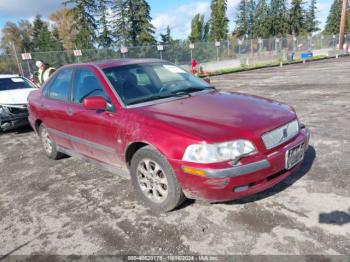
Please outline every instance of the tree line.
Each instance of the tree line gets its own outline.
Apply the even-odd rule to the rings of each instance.
[[[4,27],[0,47],[7,53],[12,53],[12,45],[14,44],[19,52],[40,52],[81,49],[107,48],[125,46],[144,46],[155,45],[159,42],[163,44],[179,44],[181,40],[173,39],[169,25],[165,32],[161,34],[158,42],[155,37],[155,31],[150,13],[151,8],[146,0],[65,0],[62,9],[57,10],[49,16],[49,23],[38,14],[32,23],[27,20],[22,20],[16,23],[12,22],[7,22]],[[191,31],[187,41],[193,42],[208,41],[219,41],[226,40],[230,37],[247,38],[255,38],[282,37],[288,35],[308,35],[320,31],[317,15],[317,5],[316,0],[311,0],[308,6],[301,0],[292,0],[290,4],[285,0],[241,0],[237,8],[235,17],[227,18],[227,0],[211,0],[209,19],[202,14],[196,14],[193,18],[191,24]],[[322,33],[331,35],[339,33],[339,28],[342,5],[342,0],[334,0],[329,13],[325,27]],[[350,13],[348,7],[347,20],[347,33],[350,29]],[[233,31],[229,32],[229,23],[234,23]]]
[[[309,6],[306,6],[303,0],[292,0],[289,6],[287,0],[241,0],[238,5],[236,15],[233,20],[234,24],[234,29],[231,35],[240,38],[257,38],[284,37],[288,35],[298,36],[309,35],[320,31],[319,25],[320,23],[317,19],[317,4],[316,0],[311,0]],[[227,6],[225,0],[212,1],[211,8],[211,17],[206,21],[204,14],[198,14],[192,19],[191,28],[190,41],[194,42],[201,41],[218,41],[227,39],[228,26],[229,20],[225,15]],[[342,6],[342,0],[334,0],[329,13],[325,27],[322,33],[326,35],[338,34],[339,30]],[[350,13],[348,7],[347,15],[346,32],[350,32]]]

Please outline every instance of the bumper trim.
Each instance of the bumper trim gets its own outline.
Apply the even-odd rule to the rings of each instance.
[[[232,167],[233,168],[223,169],[204,169],[207,175],[207,177],[216,178],[235,177],[248,174],[262,170],[270,167],[270,165],[269,161],[265,159],[260,161],[244,165]]]

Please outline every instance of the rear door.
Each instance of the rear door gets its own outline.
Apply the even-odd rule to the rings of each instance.
[[[72,141],[74,149],[81,154],[102,162],[114,165],[115,166],[121,166],[121,160],[117,155],[116,149],[118,133],[119,133],[118,116],[114,111],[115,111],[110,99],[106,92],[104,87],[96,75],[97,72],[94,69],[86,67],[81,67],[76,69],[72,82],[71,103],[70,108],[72,113],[69,122],[69,131],[72,136]],[[91,96],[102,96],[108,103],[109,107],[106,111],[86,110],[82,104],[84,99],[85,98]]]
[[[45,88],[44,94],[45,94],[40,103],[41,111],[44,111],[42,120],[49,130],[50,135],[51,135],[57,144],[66,148],[70,149],[72,145],[69,138],[68,133],[68,123],[70,119],[68,107],[69,99],[69,94],[73,72],[74,68],[66,68],[57,73],[55,77]]]

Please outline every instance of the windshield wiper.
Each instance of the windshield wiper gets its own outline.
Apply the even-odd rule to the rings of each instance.
[[[136,101],[131,101],[133,102],[128,103],[128,105],[132,105],[146,102],[152,101],[154,100],[167,98],[172,97],[175,95],[171,93],[172,94],[160,95],[155,95],[144,98]]]
[[[215,88],[214,86],[210,86],[205,88],[201,87],[191,87],[183,89],[176,90],[171,93],[176,94],[186,94],[190,95],[190,93],[195,92],[203,91],[212,89],[216,89]]]
[[[215,87],[211,86],[210,86],[206,88],[198,87],[191,87],[189,88],[176,90],[169,93],[166,93],[162,95],[155,95],[151,96],[135,101],[128,103],[128,105],[132,105],[142,103],[151,101],[161,99],[172,97],[192,96],[191,93],[194,92],[202,91],[211,89],[215,89]]]

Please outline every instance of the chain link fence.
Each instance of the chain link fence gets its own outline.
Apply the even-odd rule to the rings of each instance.
[[[290,60],[292,54],[295,59],[300,59],[301,54],[307,52],[312,52],[314,56],[335,56],[339,51],[337,35],[330,36],[318,35],[316,36],[295,37],[260,39],[235,39],[230,41],[190,43],[187,41],[176,41],[170,45],[129,47],[122,53],[120,48],[110,49],[97,49],[81,50],[81,56],[74,56],[74,50],[42,52],[31,53],[32,60],[22,60],[20,53],[16,59],[15,55],[0,55],[0,73],[13,73],[17,74],[22,71],[24,75],[28,76],[36,71],[35,61],[38,60],[44,61],[57,68],[66,64],[94,61],[109,59],[132,58],[155,58],[167,60],[189,70],[192,59],[196,59],[201,65],[205,71],[210,72],[216,71],[224,69],[283,62]],[[345,36],[346,50],[350,40],[350,35]]]

